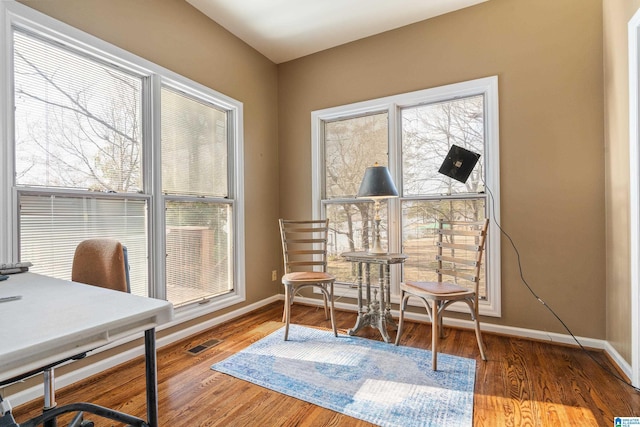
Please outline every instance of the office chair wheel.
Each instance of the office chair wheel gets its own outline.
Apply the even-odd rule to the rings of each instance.
[[[94,427],[94,422],[89,420],[87,420],[82,422],[81,427]]]

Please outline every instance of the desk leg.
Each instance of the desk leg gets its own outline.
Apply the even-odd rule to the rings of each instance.
[[[158,427],[158,407],[157,384],[156,348],[155,333],[155,328],[153,328],[145,331],[145,348],[146,380],[147,415],[147,420],[149,427]]]
[[[43,413],[53,409],[57,406],[55,399],[55,382],[54,369],[50,368],[43,371],[44,393],[44,402]],[[43,427],[57,427],[57,421],[56,418],[43,422]]]

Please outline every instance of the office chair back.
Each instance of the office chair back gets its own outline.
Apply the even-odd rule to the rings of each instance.
[[[130,292],[130,288],[127,253],[126,248],[119,241],[112,239],[89,239],[83,241],[77,246],[74,257],[72,267],[72,275],[71,280],[77,282],[125,292]]]

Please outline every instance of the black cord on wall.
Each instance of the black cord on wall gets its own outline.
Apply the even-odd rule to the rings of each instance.
[[[522,282],[537,301],[541,303],[561,324],[568,333],[582,350],[585,353],[597,364],[613,377],[635,390],[636,392],[640,392],[640,388],[636,387],[628,382],[617,373],[613,371],[607,366],[603,364],[594,357],[592,353],[587,350],[580,342],[567,325],[545,301],[536,294],[525,278],[523,272],[520,254],[513,240],[510,236],[501,226],[493,215],[492,219],[500,231],[508,240],[516,255],[520,278]],[[488,186],[483,182],[484,185],[491,199],[492,208],[492,212],[495,212],[495,200],[493,194]]]

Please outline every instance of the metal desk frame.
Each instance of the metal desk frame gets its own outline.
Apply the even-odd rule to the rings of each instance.
[[[82,402],[56,407],[54,395],[49,396],[51,406],[40,415],[20,424],[16,423],[11,413],[11,407],[7,400],[0,399],[0,427],[34,427],[41,424],[47,427],[56,426],[58,415],[71,412],[84,412],[138,427],[158,427],[157,376],[155,326],[172,320],[173,312],[171,304],[167,302],[39,275],[32,273],[19,273],[0,283],[0,297],[10,295],[23,295],[20,300],[3,303],[0,312],[0,341],[3,345],[0,349],[0,384],[7,384],[43,371],[59,363],[127,336],[144,331],[147,420],[93,404]],[[80,416],[74,418],[70,425],[82,425]]]
[[[358,315],[355,326],[347,331],[349,335],[354,335],[365,326],[375,327],[379,330],[385,342],[390,343],[390,338],[387,331],[388,326],[397,330],[397,326],[391,315],[390,286],[390,265],[404,263],[408,256],[401,253],[371,254],[367,252],[348,252],[340,254],[344,259],[357,264],[358,310]],[[370,264],[378,265],[380,270],[378,289],[374,289],[374,299],[371,298]],[[367,266],[364,269],[364,282],[366,286],[366,305],[363,299],[362,287],[363,283],[363,264]]]

